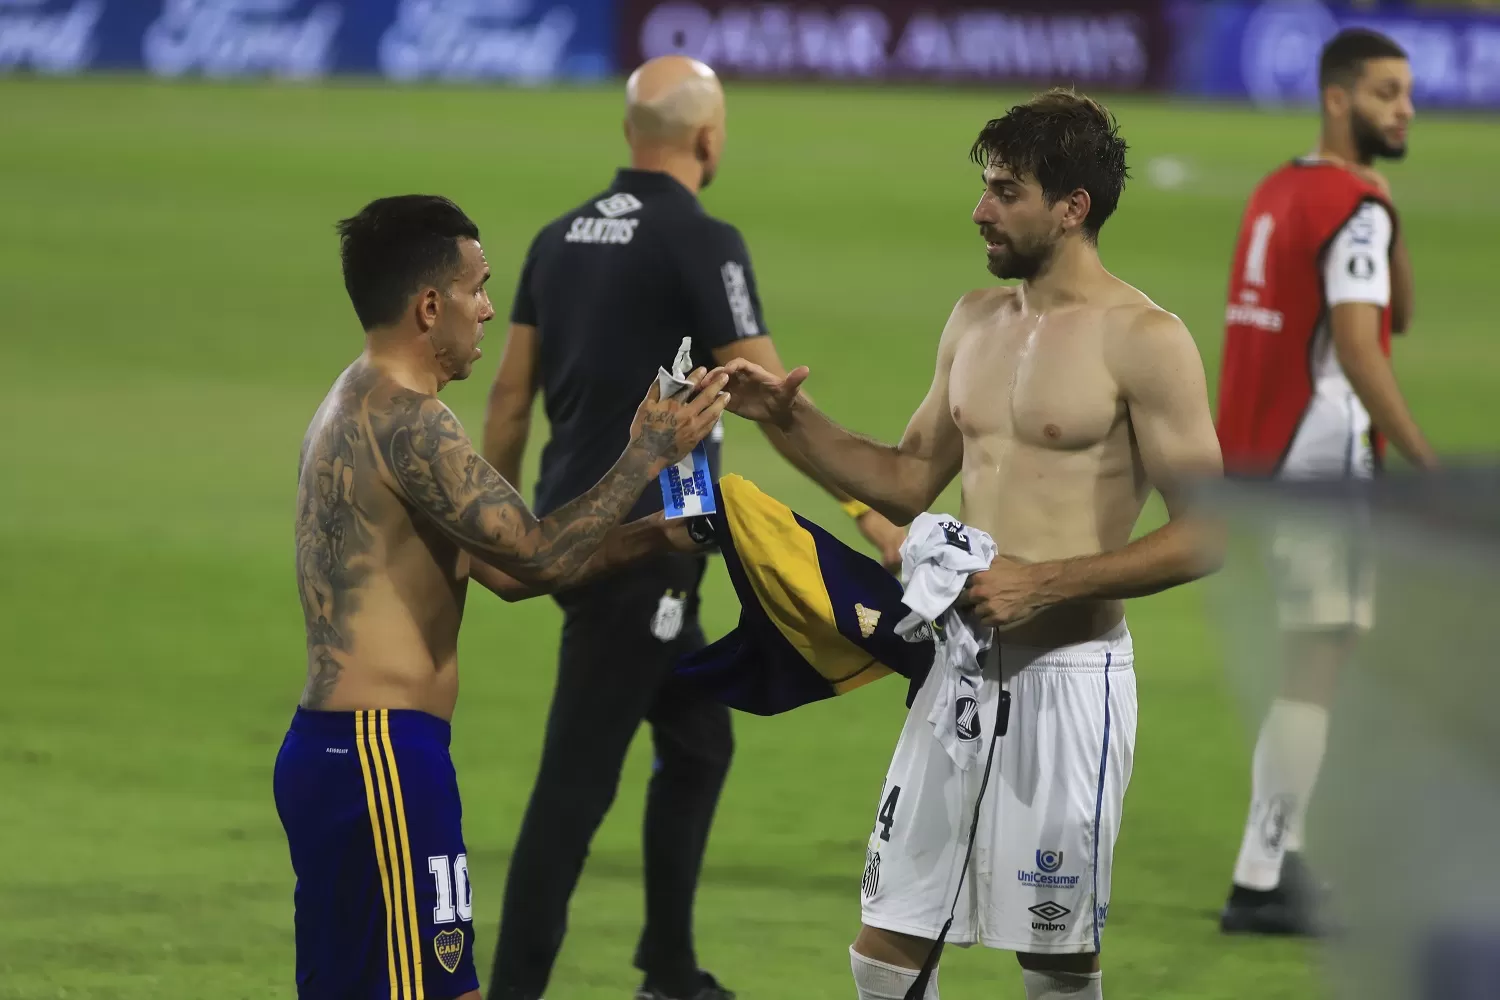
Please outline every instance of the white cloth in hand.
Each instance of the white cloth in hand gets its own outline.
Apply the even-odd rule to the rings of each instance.
[[[692,383],[687,380],[687,376],[693,369],[690,337],[683,337],[671,370],[659,367],[657,381],[662,399],[668,399],[691,387]]]
[[[993,628],[981,625],[953,606],[973,573],[989,569],[998,551],[990,535],[947,516],[923,513],[914,520],[902,545],[903,604],[913,610],[895,626],[896,633],[909,641],[919,641],[930,636],[935,640],[935,658],[929,682],[943,685],[928,717],[936,737],[960,769],[966,770],[978,756],[980,740],[966,735],[970,727],[959,724],[960,701],[967,693],[977,706],[979,685],[983,682],[979,654],[990,647],[994,638]]]

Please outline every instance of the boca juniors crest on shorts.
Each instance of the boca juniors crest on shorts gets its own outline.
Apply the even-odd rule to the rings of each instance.
[[[434,949],[438,961],[447,972],[452,973],[456,971],[462,958],[464,950],[464,931],[455,927],[439,932],[434,939]]]
[[[454,997],[478,988],[471,947],[473,903],[456,777],[448,750],[450,734],[448,722],[413,709],[329,712],[298,709],[275,763],[274,790],[296,877],[295,926],[298,996],[304,1000],[357,997],[361,1000],[420,1000],[424,997]]]

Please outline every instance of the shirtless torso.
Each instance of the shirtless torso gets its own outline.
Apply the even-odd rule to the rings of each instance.
[[[541,521],[531,514],[520,495],[477,454],[451,411],[434,397],[408,388],[367,357],[343,372],[312,420],[301,453],[296,540],[298,578],[307,630],[308,676],[300,706],[336,712],[372,708],[420,710],[450,720],[457,696],[457,640],[470,576],[508,600],[548,592],[655,550],[693,545],[683,532],[669,533],[660,517],[617,527],[622,515],[660,468],[706,433],[719,409],[711,391],[687,404],[646,401],[637,417],[637,434],[615,467],[594,489]]]
[[[1220,464],[1201,360],[1186,327],[1133,288],[1096,266],[1063,299],[1039,308],[1022,285],[972,291],[957,303],[942,334],[932,385],[897,446],[884,445],[840,429],[796,393],[805,368],[780,381],[750,366],[730,366],[736,413],[775,422],[844,489],[902,525],[930,506],[956,475],[962,478],[962,520],[991,534],[1001,555],[990,572],[974,577],[974,601],[993,596],[986,621],[1007,627],[1007,641],[1047,649],[1099,637],[1122,619],[1124,601],[1201,576],[1200,537],[1182,521],[1182,487],[1195,477],[1218,475]],[[1164,528],[1130,545],[1137,520],[1152,489],[1160,491],[1174,520]]]
[[[395,492],[375,443],[383,414],[388,414],[398,387],[369,364],[357,363],[340,377],[312,420],[302,449],[296,539],[298,578],[307,630],[309,676],[300,705],[334,711],[371,707],[412,708],[450,719],[457,695],[457,641],[467,587],[469,557],[426,516],[417,513]]]
[[[1200,413],[1175,431],[1174,441],[1162,442],[1159,413],[1133,413],[1126,384],[1136,373],[1128,355],[1156,347],[1134,343],[1148,326],[1169,340],[1187,337],[1179,322],[1127,284],[1107,275],[1075,302],[1040,312],[1030,307],[1021,288],[1001,287],[970,293],[955,310],[943,343],[948,414],[961,438],[962,520],[991,534],[1001,554],[1028,565],[1097,555],[1126,546],[1153,486],[1150,472],[1164,473],[1169,489],[1183,469],[1149,468],[1135,423],[1152,421],[1150,445],[1189,457],[1199,471],[1210,471],[1217,453],[1201,378],[1181,380],[1173,392],[1191,412],[1193,397],[1201,399]],[[1065,645],[1103,634],[1119,622],[1124,612],[1120,598],[1068,600],[1009,630],[1009,641],[1046,648]],[[1189,341],[1170,345],[1185,353]]]

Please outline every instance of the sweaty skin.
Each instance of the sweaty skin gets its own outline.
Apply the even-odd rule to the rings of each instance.
[[[953,428],[961,437],[962,520],[990,533],[1001,553],[1021,563],[1036,564],[1091,556],[1125,547],[1156,479],[1171,503],[1178,478],[1214,469],[1218,456],[1201,366],[1181,323],[1124,282],[1102,273],[1098,281],[1076,290],[1078,301],[1043,311],[1031,309],[1018,288],[993,288],[968,294],[952,315],[952,362],[947,375],[948,414]],[[1124,617],[1123,601],[1119,598],[1066,600],[1008,631],[1007,641],[1046,648],[1086,641],[1109,630]],[[1154,372],[1141,362],[1144,353],[1165,367]]]

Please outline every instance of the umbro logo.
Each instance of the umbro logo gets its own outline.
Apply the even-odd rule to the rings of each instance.
[[[1055,921],[1071,913],[1069,909],[1053,901],[1046,901],[1028,908],[1028,910],[1040,919],[1048,921]]]
[[[594,203],[596,208],[605,218],[615,218],[641,209],[644,205],[638,198],[629,193],[620,192]]]
[[[873,635],[877,627],[881,614],[880,610],[870,609],[857,603],[854,608],[862,637],[869,638]]]
[[[1053,901],[1045,901],[1027,909],[1038,919],[1031,922],[1031,926],[1034,931],[1055,933],[1065,931],[1068,926],[1060,920],[1072,912],[1071,910]]]

